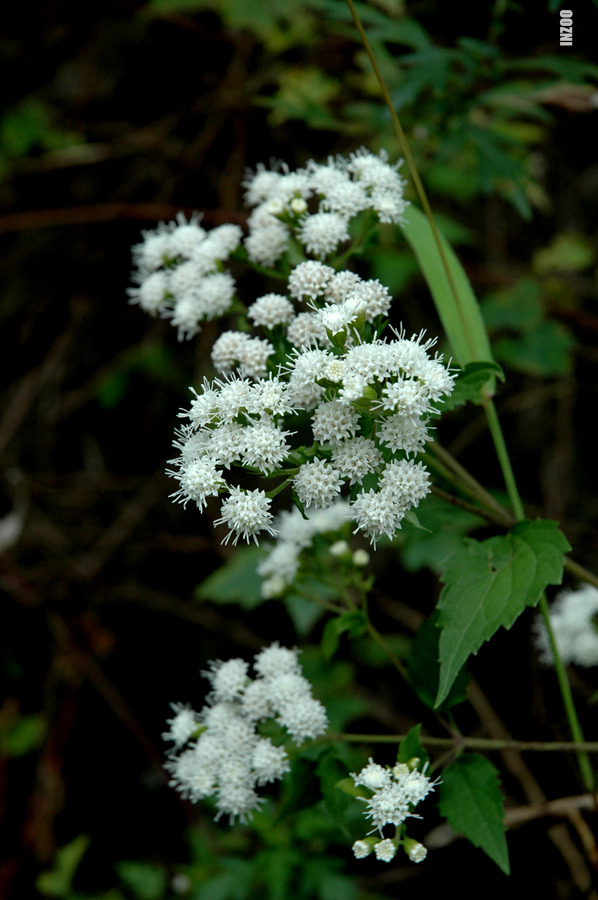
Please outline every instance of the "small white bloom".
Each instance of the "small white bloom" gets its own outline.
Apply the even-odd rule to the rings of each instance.
[[[354,437],[358,429],[358,415],[349,403],[336,399],[319,404],[313,414],[312,421],[312,429],[314,437],[317,441],[337,443],[348,437]]]
[[[330,212],[320,212],[307,216],[301,222],[298,237],[308,253],[321,259],[336,251],[339,245],[349,240],[348,222],[347,218],[336,213]]]
[[[358,548],[353,554],[353,562],[355,566],[359,567],[363,567],[369,564],[370,560],[370,554],[366,550],[362,548]]]
[[[268,214],[265,222],[263,216],[252,214],[249,218],[248,223],[250,231],[245,241],[245,246],[250,260],[259,265],[270,267],[274,266],[287,250],[289,235],[287,227],[276,218]]]
[[[171,719],[167,720],[167,724],[170,725],[170,729],[162,735],[164,740],[173,740],[176,748],[179,749],[187,743],[197,729],[198,722],[194,711],[188,706],[180,704],[171,704],[173,710],[176,715]]]
[[[350,553],[350,546],[346,540],[340,540],[333,543],[329,548],[329,553],[334,557],[339,558],[345,556]]]
[[[374,852],[377,859],[384,862],[390,862],[395,857],[397,850],[396,844],[391,839],[383,839],[374,846]]]
[[[275,747],[269,738],[260,738],[254,748],[251,762],[251,766],[258,785],[263,785],[281,779],[284,774],[290,770],[289,760],[284,747]]]
[[[415,863],[420,863],[427,857],[427,848],[423,845],[415,840],[407,837],[404,842],[404,848],[410,860]]]
[[[371,756],[367,765],[356,775],[352,773],[352,777],[356,785],[362,785],[373,791],[389,787],[392,781],[392,776],[389,769],[373,762]]]
[[[138,287],[129,289],[130,304],[139,304],[143,310],[151,315],[156,315],[164,306],[167,303],[169,295],[169,283],[167,274],[162,270],[153,272],[146,277]]]
[[[325,326],[314,312],[302,312],[291,322],[287,330],[287,338],[291,344],[298,348],[307,349],[318,345],[322,347],[330,345],[330,341],[326,332]]]
[[[338,471],[321,459],[316,459],[311,462],[306,463],[301,466],[293,481],[294,488],[302,504],[307,507],[312,506],[319,508],[327,507],[333,503],[341,489],[342,482]]]
[[[357,524],[354,532],[363,531],[375,547],[376,542],[382,535],[386,535],[392,540],[405,514],[406,508],[400,508],[387,492],[370,490],[359,493],[351,505],[351,514]]]
[[[197,504],[198,509],[202,510],[206,505],[206,499],[210,496],[216,496],[226,487],[226,483],[222,476],[222,472],[217,468],[214,458],[205,454],[198,458],[183,461],[179,472],[167,469],[167,473],[179,481],[180,486],[178,490],[170,495],[177,502],[182,503],[184,507],[190,499]]]
[[[223,543],[227,543],[234,534],[233,545],[241,537],[248,542],[252,537],[257,545],[257,534],[264,530],[274,536],[273,517],[269,509],[271,502],[264,492],[259,490],[245,491],[239,488],[232,487],[228,498],[223,501],[221,508],[221,517],[215,521],[215,525],[226,524],[230,529]]]
[[[362,859],[366,857],[371,854],[374,844],[368,839],[363,840],[359,840],[355,841],[352,847],[352,850],[356,859]]]
[[[236,658],[223,662],[218,660],[211,662],[210,669],[202,673],[211,681],[215,702],[231,702],[239,698],[246,686],[248,665],[244,660]]]
[[[298,651],[295,649],[290,649],[280,646],[278,642],[274,642],[269,647],[265,648],[256,655],[254,665],[254,669],[260,675],[266,678],[270,679],[283,674],[300,674],[301,668],[298,659]]]
[[[247,313],[248,317],[255,325],[265,327],[271,329],[277,325],[290,323],[295,315],[292,303],[284,296],[275,293],[271,293],[258,298],[249,308]]]
[[[332,463],[342,476],[349,479],[351,485],[357,482],[361,482],[366,475],[376,470],[383,462],[383,456],[373,441],[368,438],[358,436],[343,441],[333,448],[332,455]]]
[[[279,721],[287,730],[296,744],[300,745],[307,739],[314,739],[326,732],[328,725],[328,719],[325,709],[320,702],[309,696],[295,697],[290,700],[281,702],[275,701]]]
[[[317,261],[306,261],[295,267],[290,274],[288,281],[288,289],[291,296],[296,300],[315,299],[323,294],[329,281],[336,275],[334,269]]]

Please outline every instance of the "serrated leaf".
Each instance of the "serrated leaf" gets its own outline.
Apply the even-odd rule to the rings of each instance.
[[[438,625],[440,615],[437,609],[428,620],[424,621],[412,643],[408,666],[408,673],[410,682],[418,696],[429,708],[434,708],[439,684],[439,645],[440,631]],[[469,676],[464,666],[455,679],[445,699],[441,705],[445,710],[464,701],[466,697]]]
[[[504,801],[500,790],[497,770],[488,760],[477,754],[463,753],[455,762],[443,769],[439,790],[439,808],[441,813],[456,832],[461,833],[476,846],[481,848],[508,876],[510,870],[508,852],[503,821],[504,817]]]
[[[219,604],[227,604],[238,603],[243,609],[253,609],[265,601],[261,593],[262,580],[257,572],[257,567],[265,552],[256,547],[244,547],[238,549],[232,557],[222,566],[206,578],[197,588],[194,596],[198,599],[208,599]]]
[[[526,606],[534,606],[548,584],[561,584],[564,553],[571,548],[555,522],[539,519],[534,521],[523,521],[514,526],[510,533],[481,542],[466,539],[463,547],[450,557],[442,579],[445,585],[439,600],[441,634],[439,642],[440,680],[436,706],[444,701],[464,663],[501,627],[510,628]]]

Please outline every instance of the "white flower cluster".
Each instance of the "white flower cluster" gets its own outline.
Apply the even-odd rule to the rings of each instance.
[[[330,158],[325,165],[310,160],[305,168],[292,172],[283,166],[270,171],[261,166],[245,181],[247,205],[253,208],[248,220],[248,234],[244,242],[244,251],[255,266],[274,267],[291,247],[317,259],[327,259],[350,241],[350,222],[358,214],[369,210],[374,220],[387,223],[401,222],[406,203],[403,197],[403,181],[383,153],[377,155],[362,149],[349,157]],[[224,265],[241,249],[242,231],[238,225],[224,224],[207,233],[200,224],[200,217],[194,216],[188,221],[179,213],[177,221],[143,233],[143,241],[133,248],[133,287],[128,290],[131,303],[138,304],[148,313],[170,319],[180,340],[193,338],[200,330],[202,322],[223,316],[230,310],[235,295],[235,281]],[[288,299],[270,293],[254,303],[250,317],[255,325],[270,327],[281,322],[288,324],[294,315]]]
[[[305,519],[297,508],[282,512],[276,521],[277,540],[267,557],[258,564],[257,573],[264,578],[262,585],[262,595],[267,598],[279,597],[295,579],[299,569],[301,552],[312,545],[314,535],[337,531],[350,520],[349,504],[345,500],[339,499],[326,509],[310,511]]]
[[[179,340],[193,338],[200,330],[202,321],[223,316],[231,306],[235,291],[235,282],[230,273],[223,271],[223,264],[241,243],[242,232],[239,226],[232,224],[219,226],[208,233],[199,225],[199,217],[195,216],[188,221],[179,213],[177,221],[143,233],[143,241],[133,248],[133,258],[136,265],[132,278],[136,286],[128,290],[131,303],[138,304],[148,313],[170,319],[178,331]]]
[[[425,858],[427,852],[424,846],[404,835],[400,827],[408,817],[419,817],[413,811],[417,804],[431,792],[438,782],[429,780],[424,771],[418,771],[419,759],[411,760],[409,764],[398,763],[392,768],[375,764],[371,758],[368,763],[358,774],[351,774],[356,787],[365,787],[367,796],[357,798],[366,803],[365,817],[370,819],[374,826],[370,834],[377,831],[380,836],[369,836],[354,843],[353,851],[356,858],[364,858],[373,851],[377,859],[386,862],[392,861],[401,843],[412,861],[419,862]],[[384,838],[383,828],[388,825],[394,825],[398,830],[394,838]]]
[[[572,663],[585,667],[598,666],[598,589],[592,585],[586,584],[575,590],[566,590],[559,593],[550,609],[550,620],[559,654],[566,665]],[[535,622],[536,642],[542,662],[549,665],[554,662],[547,631],[543,621],[539,616]]]
[[[234,252],[261,266],[279,266],[281,278],[287,279],[286,292],[265,294],[253,301],[239,330],[223,332],[212,345],[211,360],[220,377],[205,383],[183,416],[190,420],[176,434],[177,455],[169,472],[180,484],[172,497],[185,505],[191,500],[202,510],[210,497],[221,497],[220,523],[229,526],[225,541],[256,540],[260,532],[277,536],[270,500],[287,485],[301,511],[325,510],[346,496],[355,527],[374,543],[385,534],[392,540],[409,510],[417,506],[431,488],[424,464],[414,459],[429,438],[428,421],[436,406],[453,388],[454,379],[438,354],[429,354],[436,340],[425,340],[423,333],[407,338],[402,330],[386,341],[378,336],[392,303],[388,289],[377,280],[365,280],[349,270],[335,271],[333,255],[349,238],[349,220],[359,213],[375,221],[400,222],[404,210],[403,181],[385,156],[364,150],[320,164],[311,161],[298,171],[260,168],[245,182],[247,204],[253,208],[244,249],[240,247],[240,228],[226,224],[206,233],[196,216],[146,233],[144,241],[134,249],[138,286],[130,290],[132,300],[155,314],[170,317],[181,338],[196,335],[201,321],[224,314],[233,302],[240,309],[233,280],[223,265]],[[230,467],[238,467],[262,477],[280,479],[269,492],[240,486]],[[291,572],[293,552],[280,550]],[[290,268],[291,258],[304,260]]]
[[[403,197],[404,182],[397,173],[398,166],[391,166],[385,153],[377,155],[362,149],[348,157],[331,158],[323,165],[310,160],[304,169],[291,172],[285,167],[269,170],[262,166],[245,181],[247,205],[254,208],[248,220],[249,232],[245,246],[250,259],[258,265],[270,267],[275,266],[288,249],[293,239],[299,242],[305,253],[318,259],[325,259],[334,254],[350,239],[349,224],[356,215],[369,210],[380,223],[399,223],[407,204]]]
[[[324,733],[328,724],[325,709],[312,695],[311,686],[302,674],[297,649],[288,649],[274,643],[256,655],[254,660],[255,680],[248,676],[249,664],[241,659],[211,662],[209,670],[203,673],[213,686],[207,703],[199,713],[179,704],[173,705],[174,717],[167,721],[171,728],[162,737],[175,743],[166,766],[172,777],[170,784],[194,802],[215,795],[218,818],[228,814],[231,824],[236,818],[245,823],[262,802],[255,788],[281,779],[289,769],[289,761],[284,746],[278,746],[258,732],[259,724],[274,719],[287,733],[293,743],[299,745]]]
[[[171,463],[177,467],[170,472],[181,484],[174,497],[185,504],[192,499],[202,510],[208,497],[228,491],[219,521],[230,526],[229,537],[257,540],[260,530],[276,535],[269,499],[263,491],[248,491],[228,485],[224,470],[238,464],[267,476],[291,473],[292,488],[305,509],[326,509],[338,501],[342,487],[347,484],[351,498],[350,514],[356,525],[374,544],[383,534],[392,539],[409,509],[417,506],[430,490],[429,476],[423,464],[410,458],[421,450],[428,438],[427,421],[435,403],[452,390],[453,378],[439,359],[427,355],[435,341],[396,333],[396,339],[388,342],[378,339],[350,346],[291,350],[285,369],[253,383],[246,377],[231,374],[225,379],[206,382],[187,412],[181,413],[191,421],[179,431],[175,445],[181,452]],[[298,409],[311,413],[311,430],[315,443],[307,455],[304,448],[294,448],[302,453],[293,466],[292,448],[287,439],[295,432],[285,429]]]

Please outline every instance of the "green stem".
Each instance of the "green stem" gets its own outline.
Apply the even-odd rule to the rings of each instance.
[[[557,647],[554,633],[550,619],[548,603],[545,594],[542,594],[539,604],[540,611],[545,625],[554,662],[555,670],[574,742],[579,744],[584,743],[584,736],[577,715],[567,674]],[[593,792],[595,788],[595,779],[589,758],[585,750],[577,750],[577,756],[585,787],[588,791]]]
[[[512,509],[517,520],[523,520],[525,516],[523,505],[520,498],[506,445],[494,403],[491,398],[484,396],[482,400],[488,424],[500,465]]]
[[[433,442],[428,445],[438,460],[429,463],[449,481],[457,484],[463,490],[478,501],[496,516],[502,525],[511,526],[514,522],[512,516],[501,505],[456,459],[437,442]]]
[[[550,742],[530,741],[522,741],[514,739],[493,739],[459,736],[445,738],[420,735],[419,739],[423,745],[432,746],[477,749],[488,751],[499,750],[510,750],[536,752],[589,752],[598,753],[598,742],[577,741],[573,742],[561,741]],[[328,733],[319,740],[344,741],[350,743],[379,744],[398,743],[406,738],[406,734],[381,735],[377,734],[336,733]]]

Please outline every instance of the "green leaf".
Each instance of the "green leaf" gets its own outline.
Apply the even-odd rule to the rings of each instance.
[[[334,654],[338,648],[340,636],[344,633],[349,633],[350,637],[361,637],[367,631],[367,625],[363,613],[358,610],[352,610],[337,616],[327,622],[322,635],[322,650],[325,658],[330,659]]]
[[[138,861],[119,861],[115,867],[120,878],[138,900],[160,900],[166,890],[167,880],[167,875],[164,869],[156,864],[146,863]]]
[[[440,631],[438,625],[440,614],[437,609],[420,627],[412,643],[408,667],[408,673],[410,682],[421,701],[430,708],[434,708],[438,691],[440,671],[439,662],[439,645]],[[445,710],[464,701],[466,697],[469,676],[466,668],[462,666],[441,706]]]
[[[571,351],[575,344],[575,340],[567,329],[559,322],[545,320],[532,331],[526,332],[519,337],[505,337],[494,342],[494,348],[497,356],[506,364],[519,371],[538,376],[555,376],[568,374],[572,367]]]
[[[474,362],[466,365],[457,376],[452,393],[437,407],[440,414],[469,402],[481,402],[483,386],[492,378],[496,377],[504,382],[505,378],[502,368],[495,362]]]
[[[446,260],[457,292],[458,302],[454,298],[431,227],[425,215],[414,206],[410,206],[405,215],[406,223],[402,231],[414,252],[432,294],[437,311],[456,360],[463,369],[470,362],[492,361],[493,357],[479,306],[464,270],[445,238],[441,235],[441,242]]]
[[[291,592],[283,598],[284,605],[296,631],[299,636],[303,637],[308,635],[318,620],[322,618],[326,611],[315,601],[305,596]]]
[[[400,743],[398,750],[397,759],[397,763],[408,763],[415,758],[419,759],[422,765],[428,761],[429,757],[420,740],[421,723],[419,723],[411,729]]]
[[[68,844],[57,850],[53,868],[40,874],[36,881],[36,887],[43,896],[56,897],[65,897],[70,893],[74,876],[81,860],[92,841],[88,835],[81,834]]]
[[[321,800],[321,796],[317,774],[317,760],[308,758],[308,754],[319,757],[325,748],[317,747],[311,747],[302,752],[302,756],[294,760],[291,772],[287,777],[289,788],[285,801],[278,817],[278,821],[282,820],[288,816],[313,805]]]
[[[242,547],[237,550],[231,558],[221,567],[207,577],[197,588],[194,595],[196,599],[204,600],[208,599],[219,604],[230,604],[237,603],[244,609],[253,609],[265,601],[261,593],[262,578],[257,574],[257,567],[264,555],[264,550],[256,547]]]
[[[491,538],[482,542],[466,539],[463,547],[451,556],[442,579],[445,585],[439,600],[441,636],[439,641],[440,681],[436,703],[437,707],[445,700],[463,665],[500,627],[510,628],[526,606],[534,606],[548,584],[561,584],[564,553],[571,548],[555,522],[539,519],[519,522],[508,534]]]
[[[317,766],[317,773],[320,779],[322,795],[328,811],[335,822],[342,830],[346,832],[346,812],[352,801],[344,790],[338,790],[338,786],[347,776],[347,767],[339,757],[335,748],[329,748],[321,757]]]
[[[462,547],[463,535],[484,523],[483,519],[457,507],[454,507],[432,495],[418,509],[418,518],[427,531],[423,531],[405,523],[400,535],[401,549],[401,562],[407,571],[418,571],[426,567],[440,575],[445,567],[445,561],[455,552]]]
[[[511,287],[488,295],[483,301],[481,305],[483,316],[487,326],[491,333],[497,330],[506,329],[517,331],[533,330],[541,323],[544,314],[542,300],[542,289],[537,282],[529,278],[522,278]]]
[[[363,795],[363,788],[355,786],[354,780],[350,777],[346,777],[339,780],[336,784],[336,788],[340,790],[349,796],[355,798],[359,797]]]
[[[508,876],[510,870],[508,852],[503,821],[504,815],[504,803],[499,784],[498,774],[494,766],[485,758],[477,754],[463,753],[450,765],[443,769],[441,782],[439,786],[439,810],[456,832],[461,833],[476,846],[481,848]]]
[[[431,530],[422,525],[417,514],[412,510],[407,510],[404,516],[404,521],[412,525],[415,529],[429,533]]]
[[[45,718],[40,714],[32,714],[14,718],[0,719],[0,756],[7,758],[21,756],[37,748],[42,742],[46,734],[47,726]]]

